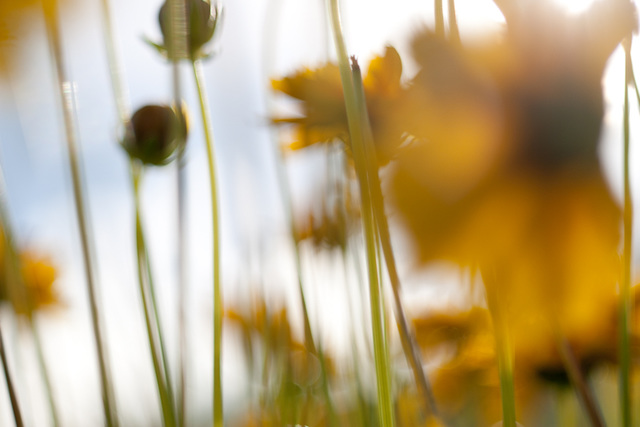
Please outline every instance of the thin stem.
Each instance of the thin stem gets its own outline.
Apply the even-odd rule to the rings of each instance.
[[[223,427],[223,422],[221,359],[222,309],[223,311],[220,277],[220,236],[218,200],[215,167],[214,146],[212,128],[208,103],[204,86],[204,80],[201,62],[197,60],[192,62],[194,77],[197,88],[205,137],[208,164],[211,195],[212,222],[213,234],[213,264],[214,318],[214,405],[214,427]]]
[[[43,382],[44,383],[51,415],[52,424],[56,427],[60,425],[57,407],[56,405],[39,333],[36,320],[33,313],[33,302],[29,295],[21,273],[20,260],[15,245],[15,241],[10,223],[9,214],[7,206],[5,181],[2,167],[0,167],[0,223],[1,233],[4,238],[4,246],[10,267],[7,271],[8,276],[7,281],[8,284],[7,289],[10,301],[16,301],[25,308],[27,320],[31,331],[35,346]]]
[[[449,35],[452,42],[457,45],[461,42],[457,20],[455,8],[455,0],[448,0],[448,7],[449,29]]]
[[[179,292],[178,301],[179,354],[179,390],[178,413],[178,426],[183,427],[186,425],[186,404],[187,358],[188,348],[186,311],[188,286],[187,269],[187,245],[186,238],[187,234],[186,209],[186,187],[187,189],[186,163],[184,157],[184,151],[181,147],[177,160],[177,196],[178,200],[177,213],[178,241],[177,247],[178,255],[178,274]]]
[[[368,136],[364,138],[367,170],[370,180],[370,187],[373,205],[373,210],[381,246],[391,284],[394,301],[394,311],[396,316],[398,329],[404,353],[408,363],[411,368],[418,388],[423,399],[423,404],[426,410],[432,412],[434,416],[439,417],[437,406],[430,383],[423,369],[420,352],[414,332],[407,320],[401,297],[401,284],[397,269],[390,236],[389,227],[384,206],[384,201],[378,171],[378,163],[368,115],[365,118],[364,131]],[[361,104],[366,106],[361,74],[354,69],[354,85]]]
[[[45,358],[39,331],[37,323],[33,317],[29,317],[28,322],[36,349],[37,358],[45,388],[51,415],[51,420],[54,427],[57,427],[61,425],[58,412],[48,368]]]
[[[186,356],[187,349],[186,308],[187,269],[186,264],[186,224],[185,220],[186,200],[186,170],[181,146],[178,156],[177,187],[178,258],[178,300],[179,358],[178,425],[182,427],[186,426]],[[168,46],[172,63],[172,76],[173,98],[176,109],[180,112],[182,103],[180,59],[189,57],[189,27],[187,19],[187,7],[186,0],[169,0],[170,14],[170,31],[171,35]]]
[[[437,36],[441,37],[445,37],[444,22],[443,0],[435,0],[434,4],[435,26],[435,32]]]
[[[17,427],[22,427],[24,426],[22,417],[14,385],[11,376],[2,336],[1,329],[0,330],[0,356],[2,363],[4,373],[11,404],[15,422]]]
[[[173,403],[169,395],[164,371],[163,373],[158,347],[156,335],[157,331],[154,331],[150,313],[147,285],[145,287],[145,277],[147,261],[145,248],[143,240],[143,235],[141,219],[140,198],[140,185],[141,173],[139,165],[132,164],[132,174],[134,194],[136,229],[136,245],[138,276],[139,289],[142,303],[150,351],[159,394],[161,408],[163,415],[163,424],[168,427],[176,425],[173,407]]]
[[[623,224],[623,271],[621,287],[621,298],[619,314],[620,380],[620,398],[622,426],[627,427],[632,426],[631,401],[631,357],[630,353],[631,311],[631,272],[632,228],[633,209],[632,204],[630,186],[629,151],[630,136],[629,123],[629,104],[628,87],[632,78],[630,51],[630,40],[623,44],[625,48],[625,81],[623,127],[623,169],[624,191]]]
[[[605,425],[601,411],[591,390],[584,377],[584,375],[566,338],[558,336],[557,338],[560,354],[570,379],[593,427],[604,427]]]
[[[169,365],[168,353],[164,342],[164,329],[162,326],[156,295],[150,259],[145,239],[144,228],[141,228],[140,233],[140,241],[144,252],[144,256],[146,267],[146,278],[148,282],[149,295],[151,304],[151,311],[153,312],[159,347],[160,351],[160,355],[163,365],[169,399],[170,403],[174,401],[174,395],[171,371]]]
[[[495,272],[491,272],[482,275],[485,283],[487,303],[492,319],[496,344],[496,350],[498,362],[502,407],[503,411],[503,427],[516,427],[515,391],[513,374],[514,370],[514,361],[513,346],[510,338],[510,334],[502,308],[500,305],[499,296],[496,288],[498,280],[495,276]]]
[[[126,85],[122,76],[122,68],[120,64],[119,56],[117,50],[115,40],[109,0],[101,0],[102,10],[103,28],[111,81],[112,89],[118,115],[120,122],[124,124],[128,123],[130,116]]]
[[[370,300],[375,363],[376,369],[378,401],[378,407],[381,425],[387,427],[395,424],[390,374],[390,367],[384,334],[383,313],[383,296],[378,275],[378,261],[376,257],[375,227],[370,190],[369,178],[367,173],[363,126],[363,121],[366,117],[366,111],[361,102],[359,104],[352,77],[352,73],[341,26],[338,0],[329,0],[330,13],[334,38],[338,59],[348,121],[351,146],[356,167],[361,197],[361,206],[365,240],[370,291]]]
[[[64,64],[56,10],[52,2],[43,1],[43,6],[47,30],[55,64],[58,90],[63,113],[68,155],[71,173],[76,212],[81,242],[89,299],[93,331],[97,352],[101,382],[102,400],[107,427],[119,426],[113,395],[106,345],[103,340],[98,304],[98,299],[94,274],[94,262],[91,251],[91,243],[80,163],[78,143],[74,122],[75,108],[71,83],[67,77]]]
[[[301,256],[299,245],[296,237],[297,233],[293,215],[293,204],[291,199],[290,188],[282,155],[282,153],[277,144],[273,143],[274,158],[275,162],[276,176],[284,208],[284,212],[288,226],[293,245],[294,253],[294,259],[297,277],[299,298],[303,316],[305,345],[308,351],[316,354],[316,347],[312,332],[305,295]],[[275,58],[272,48],[278,44],[274,41],[279,19],[282,1],[278,0],[271,0],[266,10],[264,38],[262,62],[265,73],[268,77],[272,67],[271,65]],[[268,113],[271,113],[270,102],[270,97],[266,97],[266,108]]]

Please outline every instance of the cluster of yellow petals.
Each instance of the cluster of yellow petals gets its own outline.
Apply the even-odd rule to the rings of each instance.
[[[62,305],[55,286],[57,277],[56,269],[47,258],[28,250],[12,255],[5,242],[4,233],[0,233],[0,301],[4,301],[10,304],[15,313],[30,316],[37,311]]]
[[[349,133],[340,74],[337,64],[329,63],[317,69],[304,69],[282,79],[272,81],[272,89],[300,101],[301,115],[290,117],[283,117],[272,119],[275,124],[289,124],[295,126],[295,139],[289,143],[289,148],[293,150],[304,148],[314,144],[339,140],[346,142],[348,149]],[[398,52],[392,47],[386,47],[384,55],[375,57],[370,63],[364,78],[363,83],[372,130],[378,151],[379,160],[384,164],[390,160],[396,148],[401,144],[403,137],[403,130],[397,117],[399,109],[404,103],[403,99],[404,93],[401,83],[402,63]]]
[[[487,309],[477,306],[466,310],[442,309],[417,316],[413,320],[419,345],[428,355],[444,351],[446,358],[432,374],[434,393],[443,411],[448,414],[466,413],[476,419],[481,418],[487,426],[501,418],[501,399],[498,378],[494,331],[490,315]],[[548,334],[543,338],[532,338],[522,335],[516,336],[515,354],[516,402],[521,414],[535,406],[537,399],[558,386],[569,386],[569,381],[553,334]],[[581,369],[586,373],[607,363],[615,363],[617,351],[616,338],[616,323],[617,301],[611,304],[603,304],[594,316],[601,326],[596,330],[585,333],[566,336]]]

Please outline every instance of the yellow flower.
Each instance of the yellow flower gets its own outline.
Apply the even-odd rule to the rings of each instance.
[[[60,305],[60,301],[55,287],[56,275],[56,268],[45,258],[41,257],[29,252],[23,252],[20,257],[20,264],[23,281],[27,291],[28,302],[29,306],[24,305],[19,302],[14,302],[14,310],[20,314],[30,314],[34,311],[53,306]]]
[[[467,310],[446,309],[422,315],[413,320],[420,345],[426,353],[442,350],[439,354],[447,354],[446,360],[432,373],[434,394],[443,411],[450,416],[472,417],[467,421],[467,425],[490,425],[502,417],[493,327],[488,310],[475,306]],[[569,379],[556,346],[555,336],[548,334],[542,339],[532,339],[525,335],[514,336],[515,382],[516,403],[520,414],[531,414],[543,395],[550,392],[555,388],[569,385]],[[571,335],[566,337],[581,369],[586,375],[599,366],[616,361],[616,319],[617,301],[609,305],[603,305],[595,316],[602,327],[596,331]],[[533,425],[541,425],[541,421],[537,420]]]
[[[619,267],[618,252],[620,213],[600,170],[597,150],[603,116],[602,74],[606,60],[613,49],[634,27],[632,3],[622,2],[609,10],[600,2],[583,15],[570,17],[543,1],[522,3],[520,8],[510,8],[511,2],[504,2],[508,26],[504,41],[477,51],[465,50],[424,32],[413,41],[414,55],[421,68],[409,90],[405,128],[416,138],[399,157],[392,180],[393,198],[412,235],[421,261],[426,264],[438,258],[479,269],[489,293],[496,295],[509,327],[534,344],[558,330],[564,335],[577,336],[602,328],[595,315],[602,305],[614,302]]]
[[[294,150],[304,148],[314,144],[339,140],[347,142],[349,133],[339,70],[337,64],[329,63],[317,69],[304,69],[282,79],[272,81],[273,89],[300,101],[301,116],[275,118],[273,122],[279,124],[292,124],[295,130],[295,140],[288,146]],[[403,138],[403,130],[398,125],[397,115],[398,107],[403,101],[404,91],[401,84],[402,64],[397,51],[392,47],[387,47],[383,56],[375,57],[370,63],[363,82],[371,126],[379,157],[380,163],[387,163]]]

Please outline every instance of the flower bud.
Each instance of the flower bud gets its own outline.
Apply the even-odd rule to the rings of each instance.
[[[186,0],[186,18],[188,22],[188,44],[187,48],[188,52],[180,52],[172,53],[173,47],[171,37],[172,33],[170,0],[166,0],[160,10],[159,15],[159,22],[164,41],[164,46],[167,50],[170,59],[189,59],[194,60],[201,56],[201,50],[204,45],[211,40],[215,32],[218,18],[220,15],[220,9],[207,1],[203,0]]]
[[[169,163],[178,148],[182,149],[187,133],[187,125],[186,112],[183,106],[179,112],[166,105],[147,105],[136,111],[132,117],[125,134],[122,145],[131,157],[139,160],[143,163],[149,165],[163,165]]]

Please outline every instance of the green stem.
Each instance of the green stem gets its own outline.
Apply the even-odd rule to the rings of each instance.
[[[6,354],[3,340],[1,330],[0,331],[0,357],[2,364],[6,382],[11,404],[15,422],[17,427],[23,427],[24,425],[14,385],[11,378],[10,371]]]
[[[503,427],[516,427],[516,418],[515,397],[514,380],[513,376],[514,370],[514,356],[513,346],[510,337],[510,332],[504,317],[503,307],[500,306],[499,296],[496,289],[497,283],[497,279],[491,271],[489,274],[483,274],[483,278],[485,285],[488,306],[492,319],[496,344],[496,350],[498,362],[502,407],[503,411]]]
[[[122,74],[120,62],[116,47],[109,0],[101,0],[102,10],[103,28],[110,75],[113,94],[119,119],[122,124],[127,124],[130,118],[129,107],[127,99],[127,91]]]
[[[29,317],[28,321],[35,346],[39,366],[46,392],[51,415],[51,420],[54,427],[58,427],[61,426],[58,412],[48,368],[47,366],[37,323],[33,317]]]
[[[110,377],[106,344],[104,344],[98,306],[98,299],[94,274],[94,262],[91,250],[89,227],[80,167],[78,141],[74,124],[75,109],[73,95],[73,91],[69,90],[71,83],[67,78],[64,64],[56,9],[52,2],[42,1],[48,36],[52,50],[56,71],[58,93],[62,108],[64,123],[75,205],[81,242],[91,314],[93,333],[97,350],[101,383],[103,406],[107,427],[119,426],[113,395],[113,390]]]
[[[361,195],[361,206],[365,240],[370,291],[370,302],[377,383],[378,407],[382,427],[395,425],[390,373],[390,366],[384,333],[383,314],[383,296],[378,275],[378,261],[376,257],[375,224],[373,213],[369,180],[367,172],[363,125],[366,115],[365,106],[358,102],[341,26],[338,0],[329,0],[330,13],[335,45],[337,53],[349,127],[350,139]]]
[[[214,147],[212,129],[208,104],[204,87],[204,78],[200,60],[192,61],[193,70],[200,106],[206,146],[211,194],[212,224],[213,232],[213,253],[214,329],[214,403],[214,427],[223,427],[222,385],[221,370],[221,356],[222,312],[223,308],[220,278],[220,238],[219,213],[215,166]]]
[[[141,227],[140,234],[140,241],[144,252],[144,256],[146,267],[146,277],[148,282],[148,286],[151,305],[151,310],[153,314],[157,333],[161,359],[163,363],[164,374],[166,379],[167,389],[170,403],[174,401],[174,396],[172,378],[170,367],[169,368],[168,355],[166,349],[164,337],[164,329],[162,326],[155,290],[155,286],[154,282],[149,254],[147,248],[143,227]]]
[[[407,320],[401,297],[401,284],[397,269],[390,236],[389,227],[385,211],[384,202],[378,171],[378,163],[368,115],[366,115],[363,128],[365,133],[365,148],[367,172],[369,176],[374,215],[381,247],[391,284],[394,301],[394,310],[396,317],[399,334],[405,356],[414,376],[416,383],[421,395],[425,409],[432,412],[434,416],[439,417],[437,406],[430,383],[423,369],[420,352],[414,332]],[[354,69],[354,84],[359,103],[366,107],[366,103],[362,78],[359,71]]]
[[[628,43],[623,43],[625,50],[625,61],[626,65],[625,74],[624,108],[623,123],[623,169],[624,191],[623,224],[623,276],[621,286],[621,298],[619,314],[620,380],[620,400],[622,415],[622,427],[631,427],[632,423],[631,406],[631,367],[630,340],[631,324],[630,320],[631,312],[631,261],[632,227],[633,210],[631,198],[630,183],[629,154],[630,133],[629,126],[629,104],[628,87],[632,79],[630,48],[631,43],[629,39]]]
[[[4,176],[2,167],[0,167],[0,223],[1,233],[4,238],[4,246],[9,267],[6,272],[7,276],[7,292],[10,300],[15,301],[24,307],[26,311],[27,322],[30,327],[36,350],[37,356],[50,410],[52,424],[56,427],[60,425],[57,407],[54,397],[49,374],[45,360],[44,353],[36,321],[34,317],[32,300],[29,295],[21,273],[20,261],[10,223],[6,197],[6,192]]]
[[[145,277],[147,263],[145,245],[144,245],[140,203],[140,188],[141,170],[139,165],[135,165],[132,161],[132,174],[134,194],[136,229],[136,246],[139,288],[143,309],[149,345],[160,401],[161,408],[163,415],[163,424],[167,427],[176,425],[173,403],[168,392],[167,379],[163,371],[158,348],[159,346],[156,335],[158,332],[153,330],[153,325],[151,319],[149,303],[149,291],[145,285]]]

